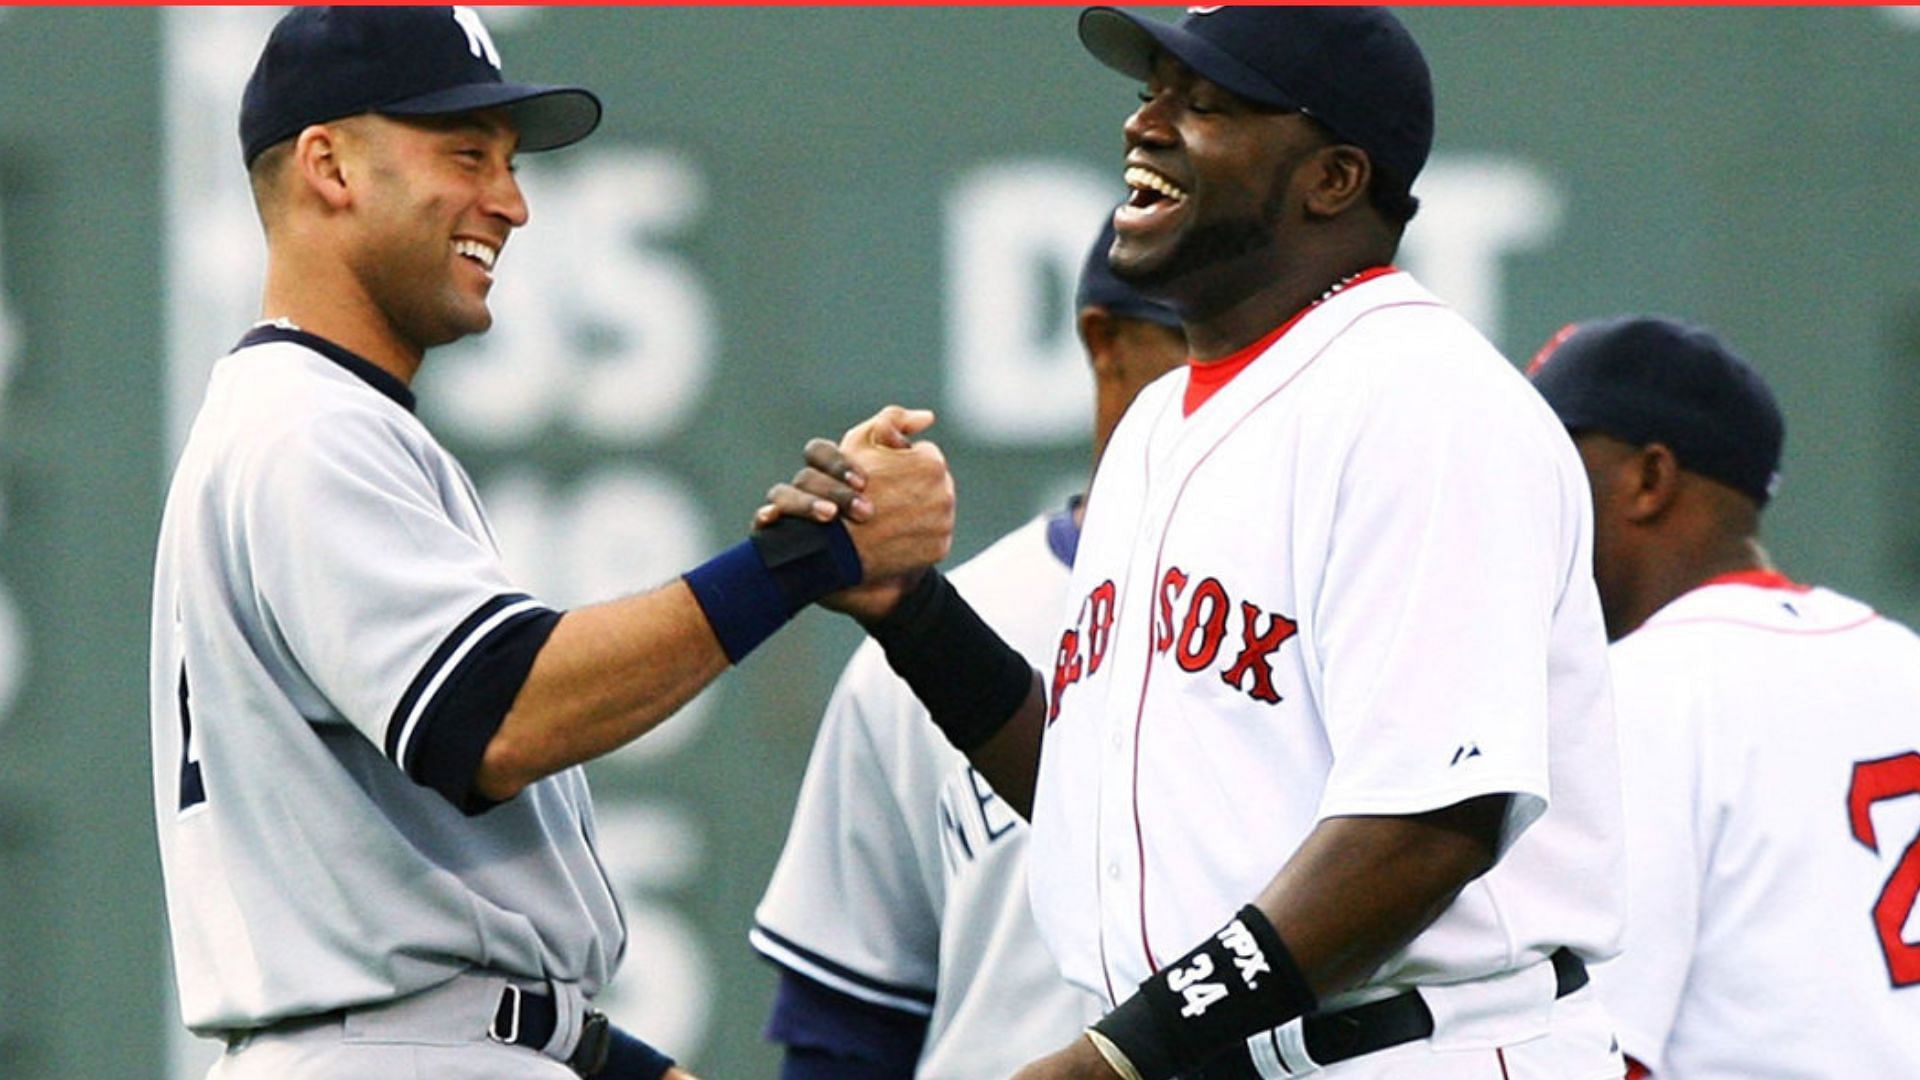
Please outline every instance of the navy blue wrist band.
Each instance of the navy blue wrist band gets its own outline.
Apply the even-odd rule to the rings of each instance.
[[[736,664],[804,608],[822,596],[860,583],[861,571],[858,555],[843,524],[837,520],[826,524],[785,517],[683,575],[730,661]]]
[[[611,1032],[611,1040],[605,1064],[595,1076],[605,1080],[659,1080],[675,1064],[675,1060],[642,1040],[615,1027]]]

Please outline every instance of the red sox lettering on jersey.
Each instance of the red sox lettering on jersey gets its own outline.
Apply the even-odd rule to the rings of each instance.
[[[1260,702],[1275,706],[1283,699],[1274,686],[1273,652],[1297,633],[1297,623],[1282,613],[1266,611],[1252,600],[1237,600],[1217,576],[1205,576],[1188,592],[1193,576],[1177,566],[1166,569],[1156,589],[1157,606],[1153,628],[1153,653],[1160,657],[1171,652],[1180,669],[1192,675],[1218,669],[1220,680]],[[1085,674],[1098,673],[1111,638],[1115,584],[1110,578],[1097,585],[1082,602],[1077,623],[1063,633],[1054,668],[1049,717],[1057,718],[1065,692]],[[1233,615],[1237,608],[1238,649],[1228,663],[1220,664]]]

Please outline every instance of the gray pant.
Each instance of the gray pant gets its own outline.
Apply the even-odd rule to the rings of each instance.
[[[562,1020],[545,1052],[496,1042],[487,1035],[508,980],[500,975],[468,973],[437,987],[392,1002],[310,1021],[284,1024],[235,1039],[207,1076],[207,1080],[570,1080],[578,1080],[564,1061],[579,1038],[579,1021],[585,1005],[572,987],[558,987]]]

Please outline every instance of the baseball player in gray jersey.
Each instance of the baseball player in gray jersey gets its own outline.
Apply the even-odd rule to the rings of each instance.
[[[879,647],[869,641],[850,661],[827,707],[780,861],[757,913],[750,941],[780,969],[780,987],[767,1032],[786,1047],[783,1080],[1001,1080],[1024,1063],[1070,1039],[1091,1018],[1095,1003],[1063,982],[1035,927],[1026,897],[1027,827],[933,725],[910,689],[891,672]],[[1146,300],[1113,276],[1105,258],[1114,236],[1109,223],[1090,251],[1076,297],[1077,322],[1095,377],[1095,459],[1135,393],[1185,360],[1187,347],[1175,312]],[[980,612],[1035,665],[1051,661],[1083,509],[1078,497],[1068,507],[1036,517],[954,571],[953,579]]]
[[[510,582],[467,476],[415,417],[409,384],[428,348],[485,330],[496,259],[529,210],[512,173],[514,154],[566,146],[596,127],[602,106],[587,90],[504,82],[495,46],[472,10],[444,8],[295,8],[274,28],[245,91],[239,130],[269,253],[261,321],[216,365],[168,495],[158,546],[152,615],[151,722],[157,823],[180,1000],[188,1027],[229,1045],[210,1075],[226,1080],[424,1076],[444,1080],[574,1076],[685,1078],[663,1054],[610,1027],[590,1002],[619,965],[626,939],[620,910],[597,855],[589,793],[578,764],[641,736],[780,626],[801,603],[889,566],[943,556],[952,519],[951,491],[908,505],[877,484],[867,495],[910,526],[889,533],[818,525],[766,530],[667,585],[626,599],[560,613]],[[903,476],[945,471],[926,446],[890,454]],[[930,416],[889,413],[901,431],[918,430]]]

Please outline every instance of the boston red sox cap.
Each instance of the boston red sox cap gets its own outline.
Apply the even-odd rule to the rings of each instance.
[[[1113,274],[1109,261],[1109,252],[1115,240],[1115,231],[1109,214],[1105,225],[1087,255],[1077,287],[1074,306],[1076,311],[1097,305],[1120,317],[1151,322],[1177,329],[1182,329],[1182,319],[1173,309],[1148,299]]]
[[[1201,76],[1252,102],[1311,115],[1343,141],[1366,150],[1375,167],[1407,190],[1424,166],[1431,148],[1434,127],[1431,76],[1423,55],[1410,33],[1387,8],[1359,6],[1318,7],[1252,6],[1244,7],[1195,7],[1176,25],[1110,7],[1092,7],[1081,14],[1078,27],[1083,44],[1101,62],[1122,73],[1145,81],[1158,54],[1170,55]]]
[[[1759,373],[1708,330],[1663,317],[1619,317],[1569,325],[1554,336],[1528,366],[1529,378],[1569,430],[1599,432],[1639,446],[1659,441],[1671,449],[1682,468],[1725,483],[1765,505],[1777,486],[1784,441],[1784,421],[1773,394]]]
[[[245,162],[250,165],[264,150],[314,124],[370,112],[396,116],[437,116],[499,107],[508,113],[520,134],[519,150],[527,152],[558,148],[582,139],[597,126],[603,109],[596,95],[579,87],[518,84],[504,81],[493,42],[472,8],[452,7],[345,6],[293,8],[275,25],[244,91],[239,127]]]

